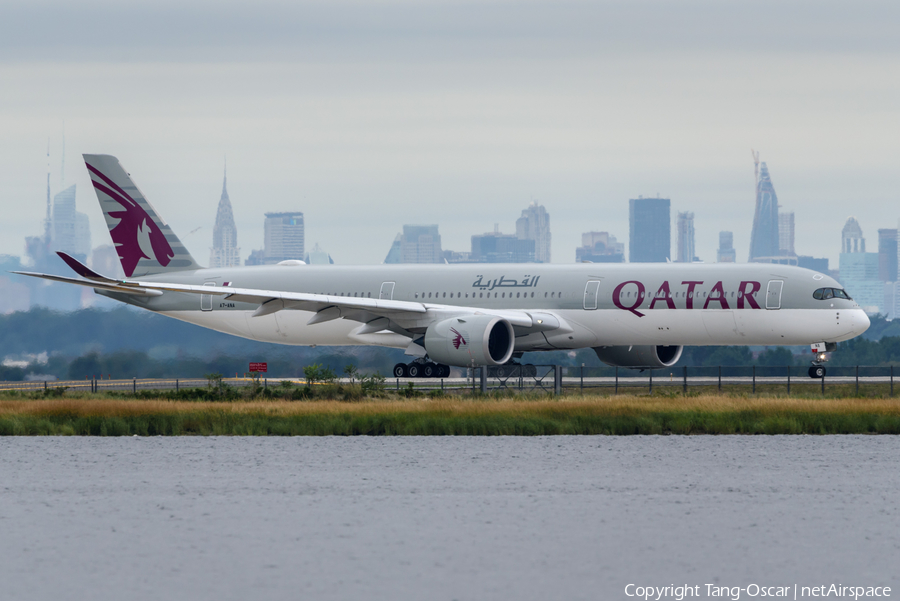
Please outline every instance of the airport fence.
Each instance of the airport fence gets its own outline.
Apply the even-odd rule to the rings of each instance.
[[[605,394],[666,392],[670,393],[707,392],[770,393],[781,394],[804,393],[895,396],[895,366],[828,366],[824,378],[811,378],[807,366],[743,366],[675,367],[643,370],[609,367],[542,365],[514,365],[483,368],[455,369],[449,378],[388,378],[383,385],[388,389],[405,390],[484,393],[511,392],[561,394],[598,393]],[[113,392],[134,393],[150,390],[175,390],[214,387],[218,381],[207,378],[107,379],[97,377],[81,380],[55,381],[0,381],[0,391],[34,391]],[[303,378],[236,377],[221,379],[221,383],[236,388],[259,386],[266,388],[287,380],[297,385],[306,385]],[[337,379],[337,383],[348,383],[348,379]]]

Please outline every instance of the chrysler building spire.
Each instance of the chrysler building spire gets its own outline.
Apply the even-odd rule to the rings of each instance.
[[[227,162],[223,179],[223,189],[219,203],[213,233],[213,244],[210,257],[210,267],[231,267],[240,266],[240,250],[237,244],[237,233],[231,204],[227,189]]]

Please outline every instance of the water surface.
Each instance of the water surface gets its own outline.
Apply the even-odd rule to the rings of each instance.
[[[0,440],[0,580],[4,599],[624,599],[625,584],[814,584],[837,582],[900,585],[900,438],[885,436],[787,436],[581,437],[127,438],[7,438]]]

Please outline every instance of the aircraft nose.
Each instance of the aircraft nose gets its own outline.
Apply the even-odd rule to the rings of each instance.
[[[869,318],[863,310],[857,310],[853,312],[852,322],[853,326],[852,330],[855,335],[859,335],[865,332],[869,328],[871,323]]]

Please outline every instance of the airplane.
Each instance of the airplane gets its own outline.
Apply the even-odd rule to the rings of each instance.
[[[100,275],[65,253],[58,253],[80,278],[29,272],[14,273],[93,288],[98,294],[180,320],[244,338],[286,345],[371,345],[404,349],[412,361],[394,366],[395,377],[448,377],[451,367],[490,367],[516,365],[525,352],[592,348],[600,360],[608,365],[639,369],[674,366],[688,345],[810,345],[815,355],[808,375],[820,378],[825,375],[824,362],[837,343],[862,334],[870,325],[868,317],[837,281],[827,275],[799,267],[771,264],[695,264],[691,263],[378,265],[374,266],[310,265],[292,259],[273,265],[218,268],[202,268],[112,155],[84,154],[84,160],[126,277],[121,280]]]

